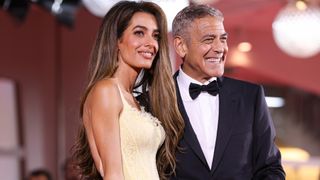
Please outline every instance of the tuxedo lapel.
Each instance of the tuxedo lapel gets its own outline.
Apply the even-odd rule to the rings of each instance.
[[[184,139],[189,146],[190,146],[193,151],[201,161],[207,168],[209,168],[207,162],[203,153],[201,147],[194,131],[189,120],[187,113],[184,107],[182,99],[180,93],[177,81],[178,71],[174,74],[174,79],[176,87],[177,96],[178,106],[181,114],[183,118],[185,123],[184,138]]]
[[[219,112],[218,129],[216,142],[213,161],[212,164],[211,173],[213,173],[217,167],[220,162],[223,155],[225,149],[231,136],[234,126],[234,121],[233,123],[234,118],[233,116],[235,113],[236,109],[237,99],[234,93],[231,92],[230,88],[226,87],[223,83],[222,81],[219,82],[222,82],[222,86],[219,92]]]

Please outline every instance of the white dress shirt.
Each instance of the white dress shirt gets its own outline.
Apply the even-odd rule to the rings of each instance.
[[[183,103],[188,116],[192,127],[196,135],[198,140],[209,167],[211,169],[214,153],[217,133],[219,112],[219,95],[213,96],[206,92],[201,92],[199,96],[195,99],[193,101],[189,94],[189,87],[190,83],[195,83],[201,85],[208,85],[211,81],[216,80],[216,77],[211,78],[210,80],[204,83],[200,83],[199,81],[193,79],[182,71],[180,67],[179,72],[177,78],[177,82],[180,92]]]

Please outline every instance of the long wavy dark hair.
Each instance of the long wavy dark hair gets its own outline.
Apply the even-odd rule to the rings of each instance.
[[[172,76],[172,70],[169,56],[167,32],[167,23],[165,15],[161,8],[153,2],[147,2],[120,1],[112,7],[105,16],[101,25],[93,48],[91,54],[89,68],[89,75],[88,84],[81,101],[80,112],[81,119],[83,115],[83,106],[90,91],[95,84],[102,79],[112,77],[116,71],[118,62],[117,55],[117,42],[122,36],[128,26],[133,15],[138,12],[145,12],[153,15],[156,19],[160,34],[159,45],[159,50],[150,69],[144,69],[142,77],[136,85],[142,87],[143,94],[147,94],[148,102],[150,106],[150,112],[160,120],[166,133],[165,141],[158,151],[156,159],[160,179],[165,179],[174,172],[176,166],[175,159],[175,153],[178,146],[178,142],[182,136],[184,125],[183,120],[179,112],[176,100],[176,92]],[[81,123],[76,143],[73,148],[73,156],[75,160],[83,179],[102,179],[94,163],[90,150],[84,125]]]

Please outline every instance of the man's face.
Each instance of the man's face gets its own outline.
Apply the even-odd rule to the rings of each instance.
[[[216,17],[206,16],[206,17],[195,19],[187,31],[188,32],[184,38],[183,42],[185,49],[184,57],[182,57],[184,61],[182,69],[187,74],[194,79],[199,81],[204,82],[213,77],[218,77],[223,75],[224,71],[224,67],[227,51],[228,53],[227,38],[227,34],[225,31],[224,26],[222,21]]]

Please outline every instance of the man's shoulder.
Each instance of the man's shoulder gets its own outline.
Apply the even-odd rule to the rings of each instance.
[[[261,85],[251,82],[243,80],[233,78],[225,76],[223,76],[220,78],[222,83],[222,87],[230,88],[243,89],[248,89],[255,90],[260,88],[261,86]]]

